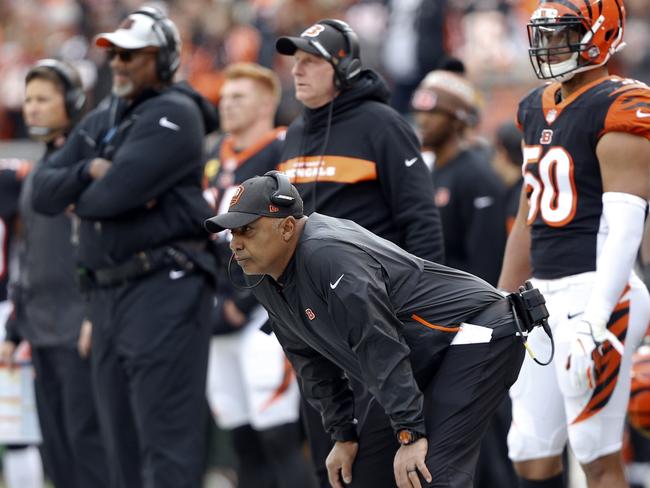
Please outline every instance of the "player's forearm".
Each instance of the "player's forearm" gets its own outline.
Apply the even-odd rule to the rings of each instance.
[[[498,282],[498,288],[504,290],[512,292],[517,291],[518,287],[523,285],[524,282],[531,277],[532,272],[530,262],[530,231],[523,219],[518,218],[515,222],[507,242],[506,247],[503,264]]]
[[[594,335],[602,333],[613,310],[620,298],[629,279],[643,235],[646,203],[642,198],[627,193],[610,192],[603,194],[603,215],[608,226],[608,233],[600,253],[597,259],[596,274],[594,285],[585,309],[584,318],[595,328]]]

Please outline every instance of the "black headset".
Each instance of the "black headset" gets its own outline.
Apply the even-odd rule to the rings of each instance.
[[[270,196],[270,201],[274,204],[281,207],[287,207],[293,205],[296,199],[291,193],[291,184],[289,179],[285,174],[275,170],[264,173],[264,176],[271,177],[276,180],[277,190]]]
[[[54,72],[61,81],[64,89],[64,101],[66,113],[68,117],[71,121],[75,121],[82,112],[86,101],[86,96],[83,87],[81,79],[78,73],[72,66],[65,62],[56,59],[49,58],[39,60],[28,72],[25,79],[28,80],[33,76],[35,71],[45,68]]]
[[[172,21],[168,18],[159,10],[153,7],[143,7],[130,15],[137,14],[145,15],[155,20],[152,29],[160,45],[157,53],[156,64],[157,73],[159,78],[162,82],[167,82],[171,81],[180,63],[180,39],[177,31]]]
[[[340,58],[337,54],[319,50],[324,56],[326,60],[332,64],[335,72],[335,82],[338,88],[348,88],[353,80],[357,77],[361,70],[362,66],[360,58],[360,46],[358,36],[346,22],[336,19],[325,19],[318,22],[320,24],[327,25],[333,28],[342,34],[346,43],[346,56]]]

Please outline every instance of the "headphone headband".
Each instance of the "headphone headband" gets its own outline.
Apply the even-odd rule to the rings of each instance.
[[[282,207],[287,207],[293,205],[295,201],[295,197],[291,193],[291,184],[289,179],[285,174],[275,170],[266,173],[263,175],[274,178],[277,185],[277,189],[270,197],[271,202],[276,205]]]
[[[172,21],[159,10],[157,8],[145,6],[131,14],[140,14],[150,17],[154,22],[152,28],[159,44],[156,62],[157,71],[159,79],[163,82],[167,82],[171,81],[180,64],[180,38]]]

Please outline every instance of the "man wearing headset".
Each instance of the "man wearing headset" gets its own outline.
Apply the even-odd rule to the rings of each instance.
[[[271,172],[245,181],[232,199],[228,212],[207,220],[206,229],[212,233],[232,229],[231,249],[238,264],[250,278],[254,293],[270,314],[272,327],[295,369],[305,397],[318,409],[328,432],[336,442],[327,459],[329,480],[333,488],[354,487],[419,488],[423,486],[470,488],[480,442],[488,420],[517,377],[524,353],[517,331],[510,301],[487,283],[470,274],[424,260],[379,237],[351,221],[314,213],[305,218],[302,199],[283,173]],[[373,400],[391,421],[389,425],[378,422],[374,412],[360,409],[348,384],[351,377],[367,387]],[[520,294],[531,307],[516,312],[529,329],[538,321],[530,319],[543,309],[543,299],[536,289]]]
[[[275,337],[260,330],[269,316],[245,285],[241,271],[231,260],[230,233],[222,233],[214,240],[219,262],[217,286],[217,304],[210,350],[208,377],[208,400],[219,426],[229,431],[237,457],[237,479],[239,488],[293,487],[309,488],[313,484],[311,471],[303,455],[299,413],[300,398],[295,375]],[[225,69],[219,104],[220,128],[224,133],[212,149],[204,170],[206,187],[204,195],[216,213],[224,213],[240,184],[245,180],[273,169],[278,161],[286,132],[284,127],[274,128],[274,118],[280,98],[280,81],[272,71],[254,63],[234,63]]]
[[[101,443],[98,420],[92,393],[90,365],[87,350],[77,350],[85,314],[85,306],[77,284],[75,269],[74,216],[67,213],[52,217],[34,212],[31,203],[33,172],[24,179],[19,199],[21,242],[19,249],[19,275],[11,278],[13,283],[11,297],[15,311],[7,324],[8,336],[0,351],[0,362],[11,363],[17,345],[14,336],[29,341],[35,372],[35,390],[38,414],[43,438],[42,451],[47,473],[56,487],[109,486],[105,451]],[[34,167],[48,166],[60,152],[73,125],[78,119],[84,106],[85,96],[79,75],[73,67],[63,61],[45,59],[36,63],[27,73],[23,113],[30,137],[46,144],[45,154]]]
[[[650,321],[650,295],[633,269],[643,233],[650,194],[650,88],[641,82],[609,74],[608,62],[624,45],[625,6],[622,0],[587,2],[581,0],[539,1],[528,23],[529,57],[537,77],[546,82],[526,95],[519,104],[516,120],[523,133],[522,149],[524,181],[517,215],[508,240],[499,287],[510,291],[532,276],[532,281],[547,295],[552,329],[557,342],[557,357],[553,368],[538,368],[526,359],[518,381],[511,390],[513,420],[508,437],[509,457],[514,461],[521,488],[564,488],[562,452],[567,442],[583,469],[589,488],[622,488],[628,486],[622,462],[622,440],[630,389],[630,369],[634,352],[641,341]],[[544,340],[532,333],[530,343],[538,351],[545,347]]]
[[[303,114],[291,124],[288,130],[279,170],[285,172],[301,194],[308,214],[314,211],[336,217],[350,219],[376,234],[393,242],[409,252],[425,259],[440,262],[443,257],[442,233],[439,216],[432,197],[433,188],[429,172],[422,159],[418,139],[406,120],[387,105],[389,91],[383,79],[374,71],[362,68],[359,43],[356,34],[346,23],[335,19],[325,19],[309,27],[298,37],[282,37],[277,40],[276,49],[280,54],[294,57],[293,75],[296,97],[304,106]],[[331,446],[322,432],[319,416],[306,404],[306,415],[312,450],[323,488],[328,486],[323,461]],[[358,403],[363,403],[363,388],[358,384]]]
[[[89,318],[93,325],[92,348],[92,371],[101,427],[108,453],[112,487],[196,488],[201,486],[206,418],[205,385],[210,330],[208,317],[214,292],[209,271],[215,268],[200,226],[202,217],[211,211],[201,192],[204,134],[216,127],[216,110],[188,86],[171,80],[179,64],[180,42],[176,26],[157,9],[144,8],[129,15],[114,32],[97,35],[95,44],[107,49],[113,74],[113,96],[83,119],[66,144],[49,165],[35,171],[33,203],[37,211],[54,214],[71,207],[79,217],[79,271],[89,298]]]
[[[281,55],[292,55],[295,61],[292,71],[297,98],[305,107],[303,114],[291,124],[288,130],[279,170],[285,172],[300,191],[308,213],[316,210],[332,216],[348,218],[377,234],[394,242],[410,252],[426,259],[439,261],[443,258],[440,218],[431,197],[433,190],[429,175],[421,156],[417,137],[405,119],[387,105],[389,91],[383,79],[374,71],[362,68],[357,36],[347,24],[339,20],[325,19],[308,28],[298,37],[284,37],[277,39],[276,48]]]

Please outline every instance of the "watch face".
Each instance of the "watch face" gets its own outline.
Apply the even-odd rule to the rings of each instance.
[[[401,430],[399,433],[398,439],[401,445],[407,445],[412,442],[413,438],[412,432],[411,432],[407,430]]]

